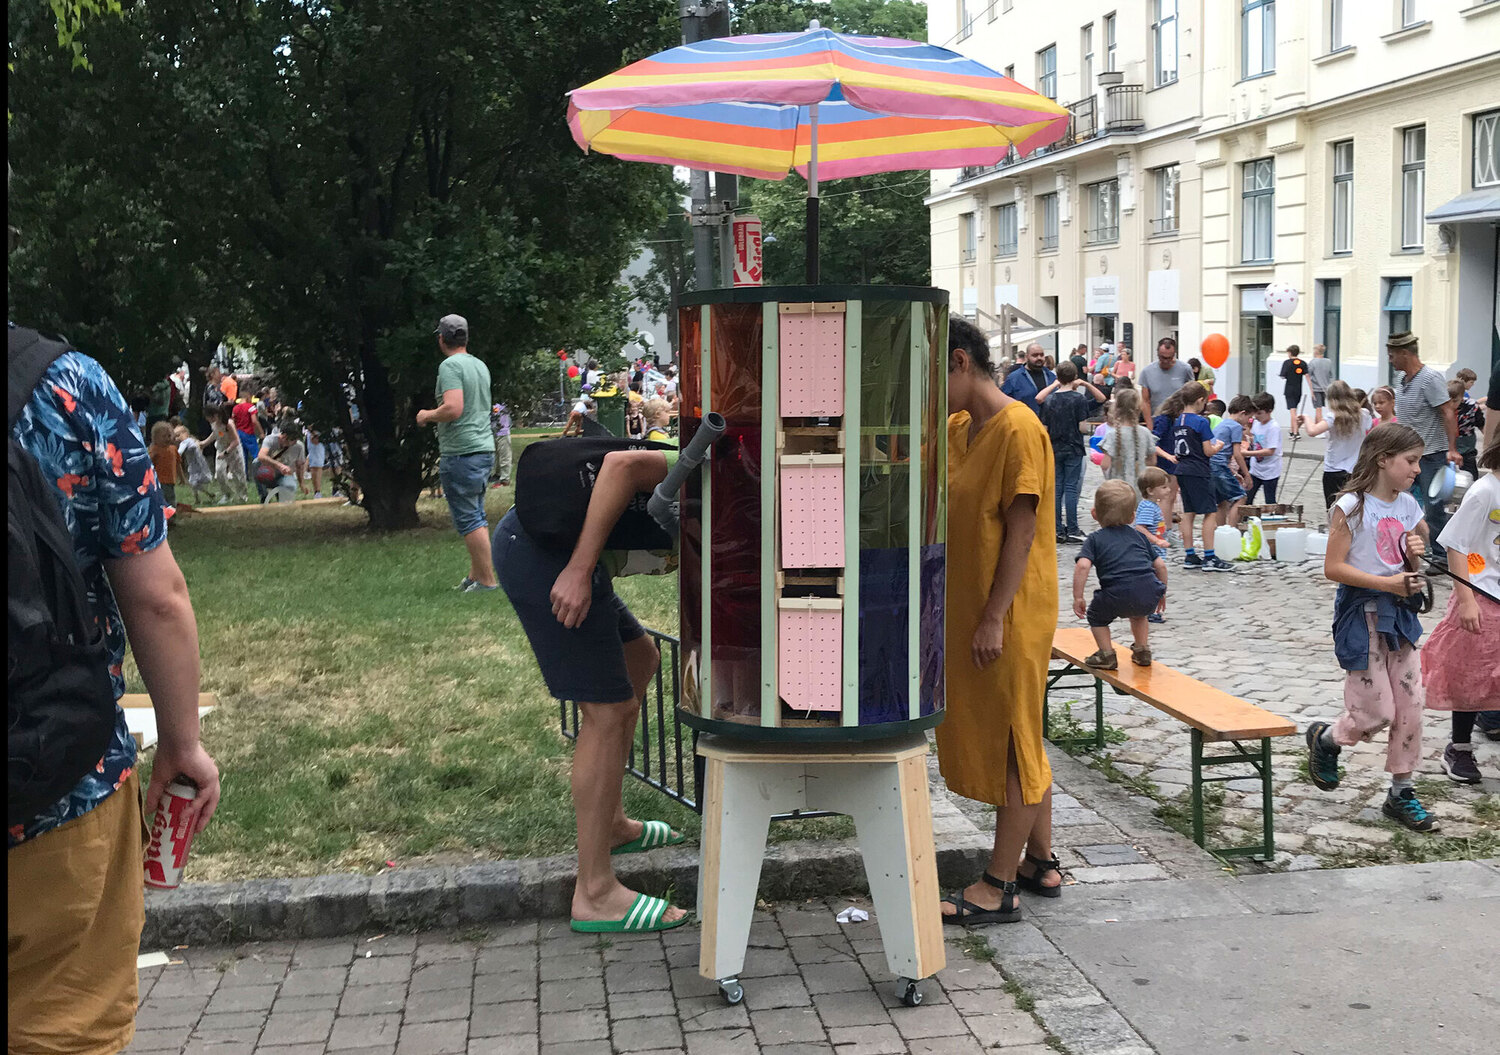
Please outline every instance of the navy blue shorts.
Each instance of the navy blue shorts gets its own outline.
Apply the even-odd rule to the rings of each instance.
[[[1154,575],[1141,577],[1124,583],[1116,583],[1097,589],[1091,602],[1086,610],[1086,620],[1090,627],[1107,626],[1116,619],[1145,616],[1155,611],[1167,587]]]
[[[1200,515],[1217,513],[1218,504],[1212,479],[1207,476],[1190,476],[1178,475],[1177,479],[1184,512]]]
[[[543,548],[529,537],[513,510],[506,513],[492,536],[492,555],[499,582],[515,610],[534,653],[550,694],[558,699],[592,703],[620,703],[635,699],[625,659],[624,645],[645,635],[645,630],[614,591],[611,578],[600,565],[594,569],[591,606],[580,627],[566,629],[553,614],[550,593],[557,578],[567,565],[570,555]]]

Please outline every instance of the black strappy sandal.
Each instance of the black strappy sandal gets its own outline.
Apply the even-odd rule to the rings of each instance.
[[[1001,891],[1002,903],[999,909],[986,909],[969,901],[959,892],[944,898],[944,903],[954,905],[957,910],[954,914],[943,914],[943,923],[964,926],[976,926],[1015,922],[1020,920],[1022,911],[1016,882],[1002,881],[985,871],[981,877],[983,882]],[[1014,898],[1013,907],[1006,909],[1010,898]]]
[[[1024,860],[1035,868],[1035,872],[1030,876],[1017,874],[1017,883],[1025,890],[1043,897],[1058,898],[1062,894],[1061,882],[1056,886],[1045,886],[1042,879],[1051,872],[1058,872],[1060,880],[1062,875],[1060,862],[1055,855],[1047,860],[1040,860],[1027,852]]]

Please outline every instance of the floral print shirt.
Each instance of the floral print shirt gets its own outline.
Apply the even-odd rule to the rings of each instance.
[[[146,445],[118,388],[98,361],[72,350],[54,361],[13,427],[12,437],[38,461],[43,477],[51,481],[75,545],[76,556],[96,619],[102,624],[116,699],[124,693],[123,663],[126,645],[125,631],[103,562],[148,552],[166,540],[166,509]],[[136,764],[136,747],[122,709],[117,708],[115,735],[93,772],[86,774],[68,795],[28,823],[8,829],[8,849],[82,816],[102,803],[128,779]]]

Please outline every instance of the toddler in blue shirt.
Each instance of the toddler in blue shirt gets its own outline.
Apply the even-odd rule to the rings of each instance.
[[[1145,534],[1131,525],[1138,503],[1134,491],[1126,481],[1114,480],[1103,482],[1095,493],[1092,515],[1101,527],[1086,538],[1076,559],[1073,583],[1073,612],[1086,620],[1099,650],[1083,660],[1092,669],[1115,670],[1118,666],[1109,626],[1116,618],[1129,618],[1133,638],[1132,661],[1139,666],[1151,666],[1147,616],[1163,609],[1168,578],[1165,563]],[[1084,601],[1084,588],[1091,568],[1097,568],[1100,586],[1087,606]]]

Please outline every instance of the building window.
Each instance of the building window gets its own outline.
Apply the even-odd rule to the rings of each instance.
[[[1354,165],[1354,140],[1346,140],[1332,144],[1333,174],[1332,180],[1333,210],[1332,248],[1333,254],[1349,254],[1352,250],[1352,226],[1353,222],[1352,201]]]
[[[1401,245],[1403,249],[1422,249],[1424,239],[1425,155],[1425,126],[1417,126],[1402,130]]]
[[[1018,250],[1017,206],[1013,203],[996,206],[992,209],[992,225],[994,234],[996,258],[1016,255]]]
[[[1274,352],[1273,335],[1273,318],[1265,304],[1265,286],[1240,286],[1239,290],[1240,308],[1240,342],[1242,391],[1265,391],[1269,386],[1267,363]]]
[[[1274,253],[1274,159],[1266,158],[1244,163],[1242,189],[1242,263],[1272,262]]]
[[[1094,91],[1094,65],[1093,24],[1091,23],[1081,28],[1081,91],[1084,96],[1091,95]]]
[[[1116,15],[1112,13],[1105,16],[1103,20],[1106,51],[1106,72],[1113,72],[1117,71],[1117,52]]]
[[[1014,64],[1008,64],[1004,70],[1004,75],[1007,79],[1014,80],[1015,74],[1015,69]]]
[[[1154,86],[1159,87],[1175,82],[1177,78],[1178,54],[1178,0],[1153,0],[1154,16],[1151,28],[1154,69]]]
[[[1500,184],[1500,110],[1475,115],[1473,119],[1473,152],[1472,183],[1475,188]]]
[[[1041,220],[1039,232],[1039,248],[1045,250],[1057,248],[1059,239],[1059,204],[1056,192],[1038,196],[1038,214]]]
[[[1323,280],[1318,283],[1321,304],[1320,321],[1320,331],[1317,335],[1317,340],[1325,346],[1327,357],[1332,364],[1336,375],[1338,369],[1341,340],[1341,280]]]
[[[1086,201],[1085,244],[1100,244],[1117,242],[1119,237],[1118,214],[1119,184],[1115,178],[1086,186]]]
[[[1055,43],[1037,53],[1037,78],[1038,92],[1053,100],[1057,99],[1056,72],[1056,48]]]
[[[1420,12],[1421,0],[1401,0],[1401,28],[1407,28],[1420,24],[1423,20]]]
[[[1382,344],[1392,334],[1412,332],[1412,280],[1408,278],[1391,278],[1383,280],[1382,316],[1380,340]],[[1395,374],[1394,367],[1387,367],[1387,384],[1393,383]]]
[[[959,12],[960,28],[958,36],[959,41],[967,39],[972,33],[975,16],[973,8],[979,0],[959,0]]]
[[[972,211],[960,215],[961,259],[963,263],[973,263],[977,256],[977,234],[976,215]]]
[[[1344,0],[1329,0],[1329,52],[1337,52],[1349,46],[1345,34],[1344,9]]]
[[[989,0],[988,7],[988,21],[992,22],[995,21],[998,16],[998,11],[997,0]]]
[[[1178,199],[1179,166],[1173,165],[1153,170],[1154,214],[1151,221],[1153,234],[1164,234],[1176,232],[1179,228]]]
[[[1242,0],[1241,42],[1242,46],[1242,78],[1248,78],[1271,73],[1275,71],[1275,0]]]

